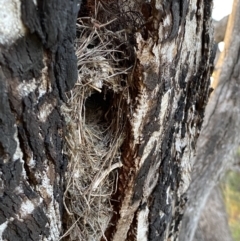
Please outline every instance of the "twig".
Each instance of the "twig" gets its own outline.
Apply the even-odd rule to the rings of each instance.
[[[99,178],[96,180],[95,181],[92,186],[92,190],[95,191],[96,191],[96,190],[99,185],[114,169],[122,167],[124,165],[120,162],[119,162],[117,163],[116,163],[111,166],[102,172]]]

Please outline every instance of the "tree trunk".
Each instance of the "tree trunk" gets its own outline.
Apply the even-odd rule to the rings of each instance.
[[[133,73],[133,80],[137,90],[136,101],[133,106],[133,113],[130,117],[127,128],[128,135],[124,144],[123,161],[123,167],[119,175],[118,191],[115,197],[118,201],[114,204],[115,214],[112,220],[113,225],[107,231],[106,236],[108,240],[118,241],[127,240],[150,240],[176,240],[186,200],[185,193],[190,182],[191,160],[194,154],[195,144],[201,128],[205,107],[209,94],[210,62],[212,42],[210,25],[211,13],[211,2],[201,2],[175,1],[162,3],[151,1],[151,28],[146,29],[151,33],[146,40],[140,33],[136,33],[137,54],[137,63]]]
[[[108,226],[98,238],[103,240],[122,241],[126,240],[153,241],[177,240],[186,200],[185,193],[190,182],[191,164],[197,139],[201,129],[204,113],[209,94],[209,82],[214,56],[212,52],[211,1],[156,1],[129,1],[127,6],[118,2],[121,11],[125,11],[125,16],[138,16],[138,20],[134,19],[124,25],[117,14],[119,24],[106,26],[107,32],[124,32],[133,53],[124,64],[134,68],[121,78],[126,79],[122,85],[127,86],[128,98],[122,99],[121,110],[116,104],[124,93],[111,88],[105,83],[93,87],[106,94],[94,95],[105,112],[103,116],[107,118],[110,113],[113,120],[121,115],[125,122],[122,128],[124,138],[120,148],[120,164],[113,167],[119,167],[118,178],[113,181],[117,191],[111,196],[111,205],[113,209]],[[63,152],[63,138],[68,136],[66,125],[60,106],[68,100],[65,93],[73,87],[77,78],[77,63],[74,50],[75,24],[79,5],[77,1],[50,0],[42,1],[0,1],[6,5],[2,12],[9,17],[1,23],[1,42],[0,121],[1,186],[0,193],[0,240],[58,240],[65,231],[65,223],[69,225],[66,211],[63,216],[63,197],[66,180],[67,159]],[[95,33],[104,25],[95,19],[99,17],[88,9],[98,7],[91,1],[83,1],[81,11],[91,19]],[[92,240],[87,235],[82,239],[81,232],[73,238],[77,240]],[[88,48],[93,48],[102,42],[98,39]],[[101,1],[105,8],[111,1]],[[92,104],[84,98],[86,107]],[[105,98],[111,104],[105,108]],[[95,188],[99,185],[94,182],[91,187]],[[91,116],[98,109],[94,107]],[[13,22],[9,29],[9,19]]]
[[[63,191],[64,175],[67,165],[67,161],[63,154],[63,142],[62,138],[65,134],[65,126],[60,107],[65,98],[65,92],[72,87],[77,79],[77,70],[76,57],[73,45],[76,29],[75,25],[79,5],[77,1],[54,0],[38,1],[8,1],[0,0],[1,17],[0,32],[1,51],[0,60],[1,65],[0,74],[0,199],[0,240],[35,240],[58,240],[62,230],[63,208]]]
[[[218,43],[224,41],[225,33],[226,33],[227,25],[229,17],[230,16],[226,16],[219,21],[213,20],[214,32],[214,39],[216,43]]]
[[[240,20],[240,0],[235,0],[232,13],[229,17],[225,39],[225,47],[219,58],[214,75],[214,79],[215,90],[210,98],[209,104],[206,109],[206,116],[204,122],[203,129],[197,144],[197,154],[194,159],[194,167],[192,175],[192,181],[188,193],[189,200],[182,224],[180,240],[183,241],[187,240],[192,241],[198,222],[199,218],[211,191],[218,183],[221,178],[234,162],[235,156],[240,143],[239,138],[240,119],[239,76],[239,70],[240,60],[239,55],[240,45],[238,39],[240,28],[238,23]]]
[[[193,241],[232,241],[231,233],[229,228],[228,221],[225,204],[223,198],[222,190],[217,186],[212,190],[210,195],[209,196],[203,211],[202,211],[200,219],[194,237]],[[216,223],[216,219],[217,221],[217,226]]]

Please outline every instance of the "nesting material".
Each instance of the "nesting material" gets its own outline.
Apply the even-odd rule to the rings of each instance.
[[[62,107],[62,112],[67,123],[67,134],[65,138],[65,152],[68,157],[68,170],[66,174],[66,190],[64,196],[64,203],[67,214],[66,222],[67,232],[62,236],[68,240],[97,241],[104,237],[104,233],[112,216],[111,196],[116,190],[118,170],[122,167],[120,148],[124,138],[123,130],[125,123],[122,112],[128,100],[128,79],[132,66],[126,67],[124,58],[128,56],[122,45],[128,41],[124,30],[116,32],[109,30],[114,27],[116,19],[113,15],[108,22],[101,23],[101,19],[99,20],[87,17],[79,19],[77,26],[80,37],[76,40],[76,51],[78,59],[78,69],[79,71],[78,80],[75,86],[67,95],[68,99],[68,103]]]

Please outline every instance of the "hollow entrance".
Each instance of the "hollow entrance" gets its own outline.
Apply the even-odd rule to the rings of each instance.
[[[87,123],[96,122],[96,124],[101,122],[103,124],[109,122],[109,120],[107,120],[107,116],[104,116],[111,110],[111,106],[113,95],[113,93],[110,93],[108,92],[104,94],[102,91],[101,93],[96,91],[97,92],[92,93],[85,101],[84,109],[86,121]]]

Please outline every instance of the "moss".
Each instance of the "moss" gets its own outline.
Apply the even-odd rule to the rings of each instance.
[[[230,173],[229,171],[223,181],[223,190],[225,202],[229,220],[229,223],[230,229],[232,233],[233,238],[235,241],[239,241],[240,239],[240,176],[238,172],[235,172],[231,171]]]

